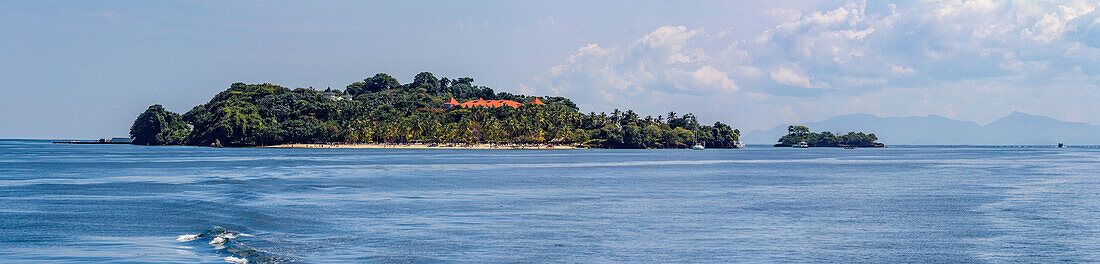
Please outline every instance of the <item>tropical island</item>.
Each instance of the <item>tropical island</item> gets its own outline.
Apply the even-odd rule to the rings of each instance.
[[[345,145],[417,145],[458,148],[482,145],[499,146],[536,146],[576,148],[687,148],[698,142],[710,148],[736,148],[740,131],[720,122],[709,125],[700,125],[693,114],[678,115],[672,111],[664,116],[641,116],[635,112],[615,110],[611,113],[582,113],[570,99],[562,97],[539,97],[498,92],[488,87],[475,85],[472,78],[438,78],[428,71],[416,75],[411,83],[402,84],[384,72],[348,85],[344,90],[301,88],[291,89],[267,83],[261,84],[234,83],[228,89],[217,94],[209,102],[197,106],[182,115],[168,111],[160,105],[153,105],[138,116],[131,127],[130,134],[134,144],[251,147],[259,146],[306,147]]]
[[[773,147],[793,147],[797,146],[808,147],[843,147],[847,148],[858,147],[885,147],[885,144],[874,142],[879,139],[874,133],[866,134],[862,132],[849,132],[843,135],[838,135],[828,131],[817,133],[810,132],[809,127],[793,125],[788,127],[788,134],[780,138]]]

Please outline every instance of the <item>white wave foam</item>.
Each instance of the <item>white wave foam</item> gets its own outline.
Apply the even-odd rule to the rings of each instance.
[[[240,234],[238,233],[224,233],[218,235],[219,238],[230,239],[234,239],[240,236]]]
[[[181,235],[176,238],[177,241],[184,242],[196,240],[202,236],[202,234],[192,234],[188,235]]]
[[[219,236],[217,237],[216,237],[209,242],[210,245],[219,245],[223,244],[228,241],[226,238]]]
[[[238,264],[245,264],[249,263],[249,260],[246,258],[240,258],[229,256],[231,257],[225,257],[224,259],[226,262]]]

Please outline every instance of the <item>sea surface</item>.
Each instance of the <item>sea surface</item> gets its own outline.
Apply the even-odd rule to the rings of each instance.
[[[434,150],[214,148],[204,147],[54,144],[33,140],[0,140],[0,263],[424,263],[1048,263],[1100,263],[1100,148],[894,147],[883,149],[800,149],[757,147],[735,150]]]

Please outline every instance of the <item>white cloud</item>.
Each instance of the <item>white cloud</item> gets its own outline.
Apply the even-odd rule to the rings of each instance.
[[[537,77],[533,87],[576,98],[582,106],[592,106],[597,111],[613,108],[633,108],[645,114],[672,110],[714,114],[715,119],[736,120],[739,127],[755,129],[782,123],[821,119],[842,114],[862,112],[883,115],[940,115],[984,122],[1014,110],[1049,114],[1057,118],[1100,123],[1100,118],[1081,113],[1095,112],[1088,100],[1100,100],[1095,84],[1100,76],[1100,7],[1096,1],[928,1],[872,7],[863,2],[851,2],[822,10],[768,9],[764,15],[785,20],[754,36],[738,39],[727,38],[727,34],[679,26],[662,26],[622,47],[601,47],[594,44],[582,48],[546,74]],[[1062,101],[1054,95],[1073,97],[1068,103],[1050,104]]]
[[[803,13],[799,10],[793,9],[773,8],[769,8],[771,9],[765,10],[764,14],[770,17],[777,18],[783,21],[788,21],[797,19],[801,17]]]
[[[563,64],[552,67],[547,74],[534,78],[539,84],[523,86],[532,89],[545,86],[545,91],[553,94],[581,98],[589,104],[608,105],[622,108],[621,104],[660,101],[679,95],[689,96],[733,93],[739,89],[729,70],[719,69],[706,51],[691,44],[702,40],[701,36],[707,34],[704,30],[689,30],[683,26],[668,26],[658,28],[634,41],[628,47],[602,47],[596,44],[590,44],[580,48],[566,59]],[[610,110],[604,108],[592,110]]]
[[[537,25],[540,26],[549,26],[556,25],[557,23],[556,19],[552,16],[548,16],[547,18],[541,19],[536,20]]]
[[[690,72],[688,72],[678,69],[673,69],[669,71],[670,75],[669,79],[673,80],[676,84],[677,88],[684,91],[689,91],[697,89],[708,89],[720,92],[736,92],[739,88],[728,76],[725,72],[717,70],[711,66],[707,65]]]
[[[1022,32],[1024,36],[1037,41],[1050,42],[1062,37],[1070,28],[1069,22],[1081,16],[1094,12],[1099,4],[1095,3],[1091,5],[1081,2],[1074,2],[1067,5],[1060,5],[1057,10],[1046,14],[1029,28],[1024,28]]]
[[[889,83],[885,78],[872,78],[850,77],[843,77],[843,84],[847,86],[860,86],[877,85],[881,85]]]
[[[779,84],[797,86],[805,88],[818,89],[828,88],[828,85],[820,82],[811,83],[811,80],[803,73],[801,73],[786,67],[781,67],[770,72],[769,75],[773,81]]]
[[[911,75],[915,73],[916,72],[914,69],[895,64],[891,64],[890,67],[891,71],[896,74],[901,75]]]
[[[689,30],[684,26],[667,26],[661,27],[637,40],[631,45],[640,48],[646,48],[658,50],[665,50],[669,52],[679,52],[689,39],[702,33],[702,30]]]

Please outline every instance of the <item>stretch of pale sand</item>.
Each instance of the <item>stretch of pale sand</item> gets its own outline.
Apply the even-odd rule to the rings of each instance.
[[[267,146],[263,146],[266,148],[323,148],[376,149],[579,149],[571,145],[521,145],[499,144],[388,144],[366,143],[333,143],[331,144],[286,144]]]

